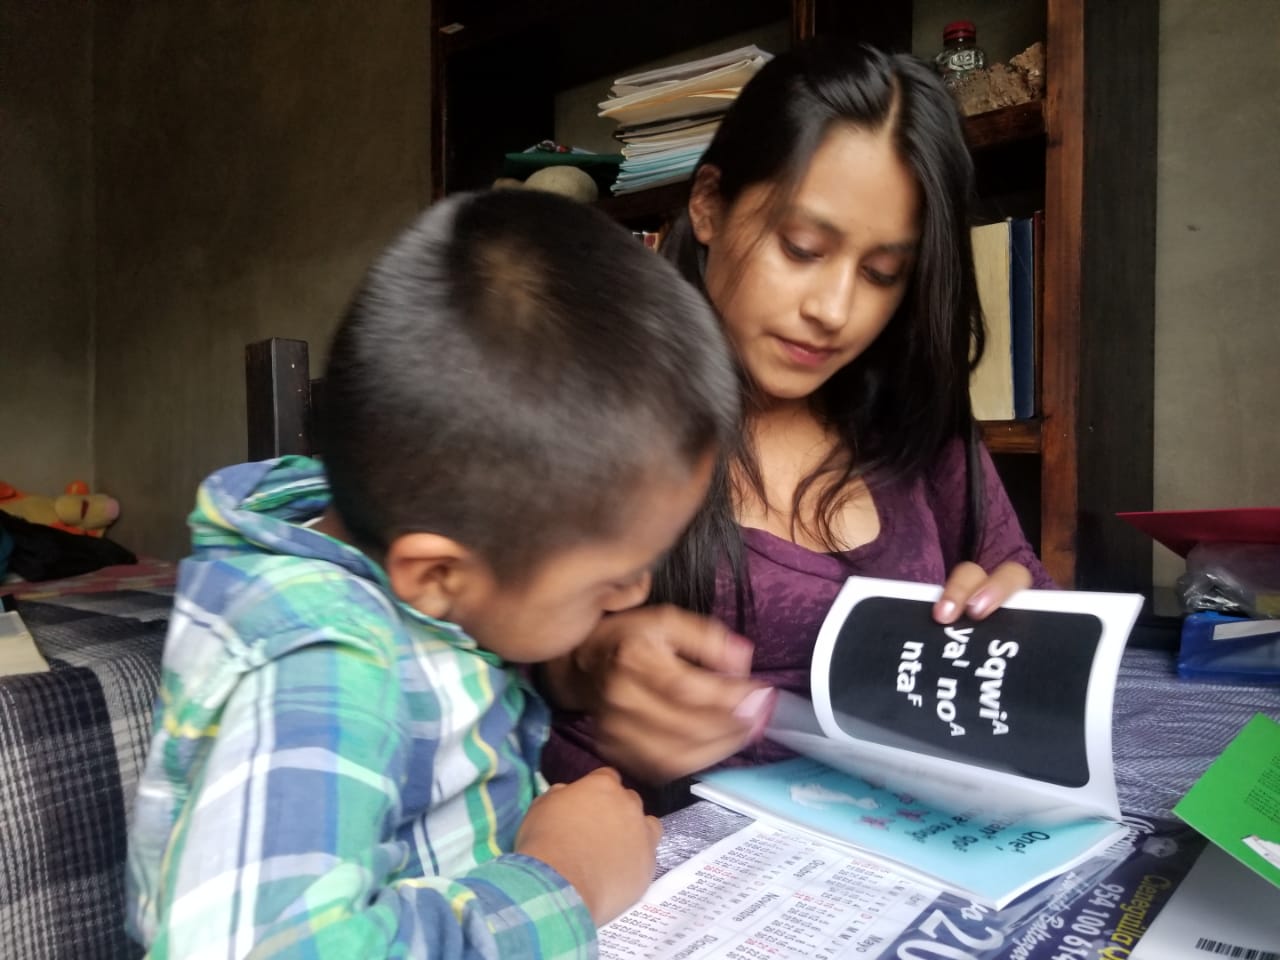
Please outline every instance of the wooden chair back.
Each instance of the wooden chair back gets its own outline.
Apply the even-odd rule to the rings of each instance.
[[[321,381],[310,378],[308,345],[306,341],[286,338],[271,338],[246,345],[245,368],[248,460],[255,461],[291,454],[314,455],[319,453],[314,427],[321,397]]]

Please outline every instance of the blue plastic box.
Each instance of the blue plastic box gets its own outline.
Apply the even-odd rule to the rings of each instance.
[[[1214,612],[1199,612],[1185,616],[1182,628],[1177,666],[1179,676],[1186,679],[1255,684],[1280,684],[1280,619],[1254,619],[1228,616]]]

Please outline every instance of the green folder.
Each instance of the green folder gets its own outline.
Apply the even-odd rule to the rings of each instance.
[[[1257,714],[1248,722],[1175,807],[1173,812],[1212,842],[1275,885],[1280,886],[1280,723],[1264,714]]]

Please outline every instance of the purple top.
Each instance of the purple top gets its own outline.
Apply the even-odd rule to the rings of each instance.
[[[742,528],[753,601],[745,631],[755,646],[753,676],[774,686],[808,696],[809,663],[820,626],[845,579],[853,574],[941,585],[960,559],[966,503],[963,443],[957,438],[946,447],[932,471],[908,480],[868,484],[881,524],[875,540],[840,554],[818,553],[759,529]],[[988,571],[1009,560],[1029,568],[1035,587],[1051,588],[1055,586],[1026,539],[987,451],[981,450],[985,498],[984,527],[976,562]],[[591,719],[558,717],[541,766],[551,782],[575,779],[601,763],[592,752]],[[731,576],[725,570],[719,579],[714,615],[732,626],[737,612]],[[783,747],[764,741],[738,754],[730,763],[763,762],[791,755]]]

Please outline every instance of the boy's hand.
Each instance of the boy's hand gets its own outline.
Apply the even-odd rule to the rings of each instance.
[[[591,636],[568,657],[543,668],[553,701],[563,708],[580,710],[594,715],[597,746],[602,757],[644,780],[662,783],[706,768],[731,755],[760,736],[771,715],[776,693],[750,677],[752,645],[714,620],[670,606],[649,606],[624,611],[605,617]]]
[[[623,786],[616,770],[602,767],[570,784],[557,784],[533,802],[517,835],[515,852],[536,858],[551,866],[578,891],[598,927],[608,922],[634,903],[648,887],[654,872],[656,848],[663,831],[657,818],[645,815],[639,795]]]

